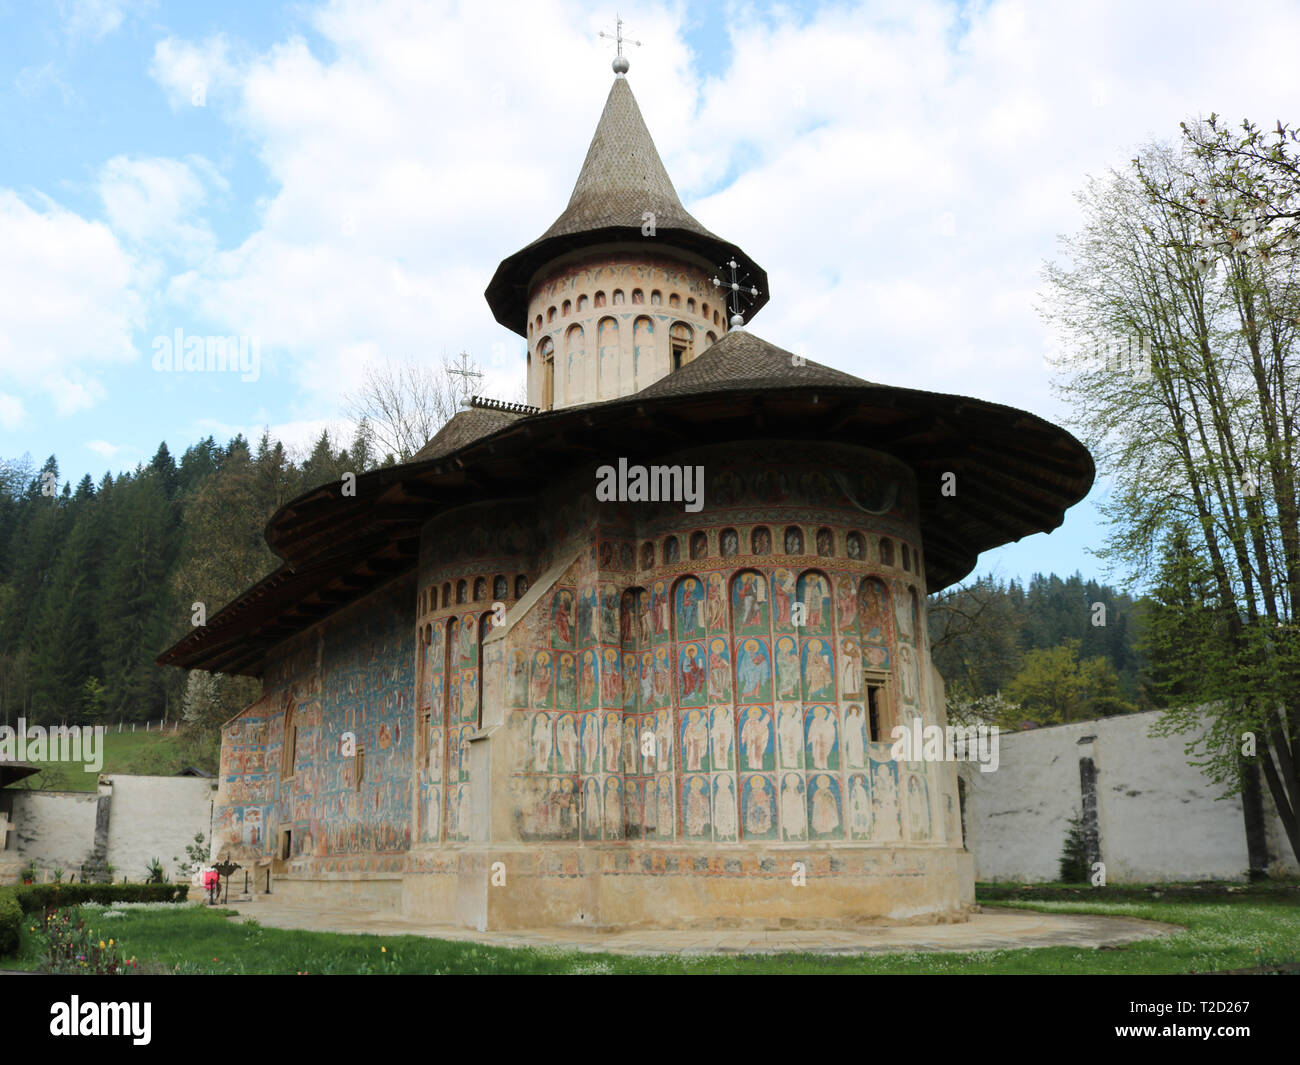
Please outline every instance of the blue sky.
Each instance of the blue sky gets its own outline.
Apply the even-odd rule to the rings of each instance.
[[[505,7],[372,2],[187,4],[76,0],[36,6],[0,0],[0,457],[57,455],[65,479],[135,466],[166,440],[175,453],[202,436],[271,431],[301,451],[325,428],[348,434],[343,401],[371,361],[471,352],[487,371],[485,392],[514,398],[523,365],[523,341],[494,323],[481,294],[497,262],[541,233],[564,206],[609,86],[613,9],[549,0]],[[1243,15],[1225,3],[914,3],[645,5],[625,9],[633,89],[680,194],[703,224],[740,244],[768,269],[773,297],[752,325],[763,338],[870,380],[990,398],[1063,421],[1044,360],[1054,340],[1034,311],[1042,263],[1079,220],[1072,193],[1152,138],[1175,139],[1179,121],[1215,110],[1232,118],[1294,121],[1300,75],[1261,52],[1261,26],[1272,41],[1297,40],[1297,5],[1263,2]],[[1087,501],[1057,530],[984,555],[980,568],[1007,577],[1042,571],[1104,573],[1089,552],[1104,536]],[[159,373],[152,364],[155,341],[176,333],[257,338],[257,376]]]

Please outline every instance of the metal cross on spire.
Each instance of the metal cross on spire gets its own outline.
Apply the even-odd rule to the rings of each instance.
[[[446,373],[463,378],[460,388],[463,393],[459,406],[466,407],[471,406],[470,387],[470,378],[481,378],[485,375],[471,368],[472,364],[468,352],[462,351],[459,357],[461,361],[458,366],[454,365],[446,366]]]
[[[624,41],[623,30],[623,21],[620,16],[616,14],[616,31],[613,35],[601,30],[599,34],[600,38],[616,40],[617,49],[616,57],[612,64],[613,69],[620,78],[629,70],[629,62],[623,54],[623,45]],[[641,47],[641,42],[633,40],[628,43]]]
[[[724,280],[715,275],[712,279],[712,284],[721,291],[725,292],[731,314],[729,324],[732,329],[741,328],[745,322],[740,307],[742,298],[751,303],[760,294],[756,286],[745,284],[749,277],[748,273],[737,275],[742,266],[733,256],[724,266],[729,273],[729,280]]]

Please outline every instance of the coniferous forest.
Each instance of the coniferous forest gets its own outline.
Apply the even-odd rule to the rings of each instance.
[[[29,457],[0,463],[0,724],[13,724],[21,716],[30,724],[80,724],[179,720],[209,728],[257,692],[255,681],[226,677],[216,692],[206,675],[159,667],[153,659],[191,627],[192,603],[203,602],[209,618],[240,592],[273,570],[278,561],[263,541],[262,528],[276,509],[306,489],[377,465],[365,424],[348,447],[337,449],[325,433],[307,458],[294,462],[282,444],[265,434],[255,447],[238,435],[222,446],[210,437],[188,448],[178,460],[163,443],[149,462],[94,482],[88,474],[75,485],[61,479],[54,455],[38,468]]]

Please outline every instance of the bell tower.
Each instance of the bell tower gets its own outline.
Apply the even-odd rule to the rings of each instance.
[[[740,262],[761,293],[750,305],[751,315],[766,301],[766,273],[734,246],[703,227],[685,210],[665,169],[626,78],[629,62],[620,49],[613,63],[615,77],[567,207],[542,236],[501,263],[485,294],[496,318],[528,341],[528,403],[547,410],[614,399],[639,391],[692,361],[730,329],[725,287],[714,284],[723,263]]]

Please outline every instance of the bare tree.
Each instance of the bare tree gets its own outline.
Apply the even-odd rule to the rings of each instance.
[[[409,460],[458,410],[460,400],[465,391],[458,378],[451,373],[453,367],[446,359],[437,367],[410,358],[404,361],[389,360],[367,366],[362,384],[358,391],[344,396],[344,412],[356,423],[366,422],[376,452],[402,462]],[[470,357],[465,368],[473,373],[480,371],[477,362]]]

